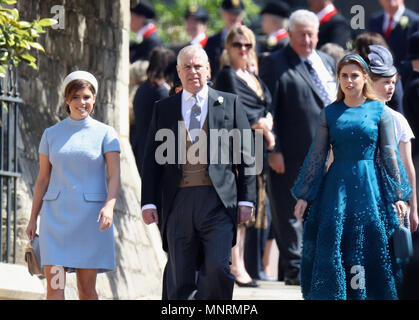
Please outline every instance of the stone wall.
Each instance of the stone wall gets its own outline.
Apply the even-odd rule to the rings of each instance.
[[[129,65],[129,0],[95,0],[91,1],[75,0],[27,0],[18,2],[18,7],[22,20],[32,20],[37,18],[54,17],[55,12],[51,13],[51,8],[55,5],[62,5],[65,13],[64,27],[56,29],[48,28],[47,33],[41,36],[40,41],[45,49],[45,53],[40,52],[34,53],[38,60],[38,71],[23,65],[19,68],[20,94],[25,103],[21,108],[21,115],[19,123],[19,148],[20,154],[19,171],[23,174],[18,186],[18,263],[24,264],[23,249],[27,242],[25,231],[30,212],[33,191],[38,171],[38,147],[43,130],[66,117],[62,89],[62,81],[66,74],[78,69],[91,71],[97,77],[99,84],[98,94],[94,117],[115,127],[119,134],[121,145],[121,179],[122,185],[118,199],[114,216],[117,271],[98,276],[97,290],[101,299],[142,299],[159,298],[161,291],[161,277],[166,257],[161,248],[160,235],[156,226],[147,226],[142,222],[140,204],[140,180],[131,148],[129,143],[128,106]],[[77,299],[76,280],[74,275],[68,275],[67,280],[66,297],[72,299]]]

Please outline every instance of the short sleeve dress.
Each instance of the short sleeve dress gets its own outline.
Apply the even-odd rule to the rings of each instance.
[[[100,222],[97,222],[98,215],[107,198],[107,175],[104,154],[113,151],[120,152],[120,145],[116,132],[113,128],[90,117],[80,120],[75,120],[69,117],[55,125],[46,129],[42,136],[38,152],[47,156],[52,166],[49,186],[44,196],[41,212],[39,237],[42,265],[54,265],[66,267],[67,272],[73,272],[78,268],[98,269],[99,273],[115,270],[113,226],[105,231],[99,231]]]

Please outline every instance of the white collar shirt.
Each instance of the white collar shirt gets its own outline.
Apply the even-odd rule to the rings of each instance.
[[[306,58],[300,56],[300,58],[304,63],[307,59],[310,61],[312,66],[317,73],[320,79],[328,94],[330,101],[335,101],[337,96],[337,87],[335,78],[332,74],[327,68],[315,50],[313,50],[311,54]]]
[[[152,23],[149,23],[142,28],[136,33],[137,38],[143,38],[143,37],[145,33],[152,25]]]
[[[405,11],[405,6],[403,5],[401,5],[396,12],[393,17],[392,25],[392,29],[396,28],[395,27],[399,22]],[[390,21],[390,15],[386,12],[384,12],[383,29],[382,29],[384,34],[387,31],[388,25]]]
[[[331,12],[335,9],[335,6],[332,4],[328,4],[328,5],[316,14],[320,22],[320,20],[322,20],[325,15]]]
[[[196,102],[193,96],[193,94],[184,89],[182,92],[182,115],[185,122],[186,128],[189,128],[190,119],[191,111],[192,107],[194,106]],[[200,128],[202,128],[204,122],[208,112],[208,87],[206,84],[196,95],[198,100],[197,102],[201,109],[201,113],[198,119],[200,122]]]
[[[200,42],[206,38],[206,34],[204,33],[200,33],[190,41],[190,44],[193,45],[200,44]]]

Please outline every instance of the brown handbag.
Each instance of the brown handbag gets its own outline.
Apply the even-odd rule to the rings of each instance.
[[[28,270],[31,275],[36,275],[41,278],[45,277],[44,276],[44,271],[41,264],[39,245],[39,237],[37,234],[33,240],[28,242],[27,246],[25,248],[25,260],[28,266]]]

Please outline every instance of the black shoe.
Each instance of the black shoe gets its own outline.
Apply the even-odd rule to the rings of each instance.
[[[259,287],[259,285],[253,278],[252,281],[251,281],[247,283],[243,283],[237,280],[235,280],[235,283],[240,287],[249,287],[254,288]]]
[[[292,285],[299,286],[300,284],[300,279],[296,278],[291,278],[285,277],[285,280],[284,278],[285,285]]]

